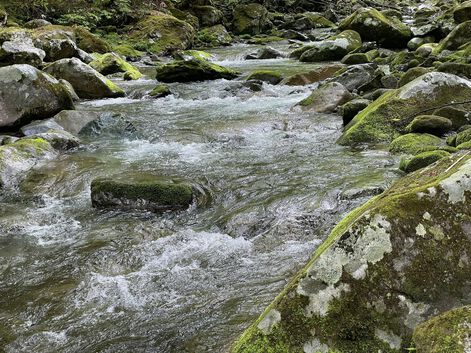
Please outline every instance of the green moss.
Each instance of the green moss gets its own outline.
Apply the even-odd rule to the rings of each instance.
[[[465,353],[465,341],[471,339],[471,333],[470,329],[471,323],[471,305],[446,312],[431,319],[417,327],[413,337],[417,351],[417,353]]]
[[[197,39],[201,45],[213,47],[214,46],[223,46],[230,45],[233,39],[226,29],[223,25],[216,25],[211,27],[205,28],[201,30],[197,33]]]
[[[391,142],[390,147],[390,152],[395,153],[402,153],[415,155],[423,152],[436,150],[444,143],[440,138],[433,135],[427,134],[410,133],[405,135],[400,136]]]
[[[264,36],[262,37],[253,37],[247,40],[247,43],[250,44],[258,44],[258,45],[284,41],[287,39],[281,37],[275,36]]]
[[[127,62],[118,55],[114,53],[108,53],[103,55],[96,55],[95,58],[89,65],[102,74],[107,75],[117,73],[125,73],[125,79],[136,80],[142,77],[142,75],[136,67],[131,64]]]
[[[471,141],[467,141],[469,142],[465,142],[458,145],[457,148],[459,150],[471,150]]]
[[[111,51],[111,47],[109,43],[88,31],[88,30],[82,27],[78,26],[74,26],[73,28],[76,39],[77,46],[81,49],[89,53],[106,53]]]
[[[467,142],[471,141],[471,128],[469,129],[467,129],[459,133],[458,134],[456,137],[456,141],[455,143],[457,146]]]
[[[271,70],[258,70],[249,74],[249,75],[246,80],[259,80],[270,83],[271,84],[277,84],[282,81],[283,77],[279,72]]]
[[[129,44],[122,44],[114,46],[113,47],[113,52],[115,52],[127,58],[131,58],[135,59],[143,57],[145,54],[144,52],[136,50]]]
[[[171,92],[167,85],[163,84],[159,84],[151,91],[149,95],[152,97],[157,98],[159,98],[167,96],[171,94]]]
[[[406,172],[406,173],[410,173],[422,168],[426,167],[443,158],[450,156],[448,152],[441,150],[437,150],[433,151],[429,151],[420,153],[411,158],[402,158],[400,165],[400,169]]]

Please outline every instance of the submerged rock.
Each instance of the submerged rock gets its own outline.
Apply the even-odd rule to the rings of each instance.
[[[246,330],[232,348],[231,353],[274,352],[377,352],[400,353],[412,346],[412,334],[417,325],[435,315],[471,300],[471,294],[468,289],[471,282],[471,262],[466,260],[471,256],[470,218],[471,210],[471,156],[459,153],[443,159],[426,169],[410,174],[397,182],[387,191],[352,212],[336,226],[326,241],[316,250],[307,266],[294,278],[254,324]]]
[[[1,68],[0,69],[0,127],[18,126],[29,122],[33,120],[49,118],[61,111],[65,109],[74,109],[74,104],[72,98],[65,87],[57,80],[45,73],[29,65],[15,65]]]
[[[445,312],[422,323],[414,330],[413,339],[418,353],[467,353],[471,351],[471,306],[462,307]]]
[[[189,184],[160,177],[142,174],[137,174],[113,179],[95,179],[91,185],[91,196],[93,206],[99,208],[136,209],[147,210],[157,212],[185,209],[191,205],[194,196],[192,186]]]
[[[325,84],[314,90],[309,97],[301,101],[297,106],[300,106],[303,111],[311,111],[319,113],[332,113],[340,106],[353,99],[353,95],[340,83],[333,82]]]
[[[376,100],[366,109],[356,116],[346,128],[346,130],[338,142],[344,145],[352,145],[357,143],[390,141],[399,135],[413,119],[417,115],[428,109],[432,111],[450,103],[460,101],[471,101],[471,82],[454,75],[435,72],[431,72],[419,77],[401,88],[386,93]]]
[[[269,83],[273,85],[275,85],[282,81],[283,77],[282,76],[279,72],[270,70],[259,70],[253,72],[247,77],[247,81],[253,80],[257,80]]]
[[[167,83],[176,82],[187,82],[221,79],[232,79],[238,76],[238,72],[228,68],[203,60],[191,59],[193,60],[180,60],[158,67],[156,76],[157,80]]]
[[[372,8],[361,8],[340,23],[339,28],[343,30],[349,29],[358,32],[363,40],[377,41],[381,46],[394,48],[397,47],[405,47],[412,36],[410,29],[398,19],[393,17],[389,18],[377,10]]]
[[[55,62],[49,65],[45,68],[46,72],[57,78],[67,80],[73,87],[79,97],[89,99],[112,98],[125,96],[125,92],[117,85],[88,65],[76,58],[70,59],[63,59]]]

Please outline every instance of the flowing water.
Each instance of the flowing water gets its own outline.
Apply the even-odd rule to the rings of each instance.
[[[366,199],[346,197],[348,191],[388,184],[394,177],[395,161],[384,151],[353,151],[334,144],[341,132],[341,117],[299,112],[290,108],[309,94],[310,88],[264,85],[262,92],[252,92],[237,81],[219,81],[170,85],[175,96],[154,100],[143,95],[156,85],[150,77],[131,83],[120,82],[129,93],[127,98],[83,102],[77,109],[122,113],[137,129],[137,137],[105,135],[83,138],[83,147],[39,166],[16,193],[2,196],[0,203],[0,351],[45,353],[66,352],[221,352],[257,317],[309,257],[335,223],[348,211]],[[209,203],[180,213],[162,214],[103,211],[92,209],[89,190],[91,179],[101,176],[122,174],[131,171],[140,171],[188,179],[208,195]],[[217,61],[246,73],[253,69],[275,67],[287,74],[307,70],[313,66],[284,59],[245,62],[241,58],[255,47],[238,46],[213,50]]]

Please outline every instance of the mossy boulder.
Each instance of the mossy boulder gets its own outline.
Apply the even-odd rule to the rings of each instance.
[[[366,99],[360,98],[356,99],[354,99],[341,106],[340,111],[343,120],[343,124],[346,125],[360,112],[364,109],[367,108],[371,101]]]
[[[456,139],[456,144],[457,146],[467,142],[471,141],[471,128],[469,128],[465,130],[458,133]]]
[[[344,57],[342,58],[341,62],[344,64],[348,65],[352,65],[368,63],[370,62],[368,55],[364,53],[354,53],[352,54],[348,54]]]
[[[471,20],[471,1],[465,1],[460,5],[453,9],[453,16],[456,22],[458,23],[462,23]]]
[[[59,79],[63,79],[69,82],[73,87],[79,97],[88,99],[111,98],[121,97],[125,95],[125,91],[117,85],[88,65],[76,58],[70,59],[63,59],[55,62],[44,68],[46,72]]]
[[[441,116],[450,119],[452,122],[452,129],[457,130],[466,125],[471,124],[471,112],[467,110],[462,109],[458,106],[446,106],[433,111],[433,115]]]
[[[405,47],[407,43],[412,37],[412,33],[409,28],[398,19],[393,17],[389,18],[377,10],[372,8],[360,8],[340,23],[339,28],[343,30],[349,29],[358,32],[363,40],[376,41],[382,46],[387,47]]]
[[[346,128],[338,143],[345,145],[353,145],[357,143],[372,143],[390,141],[399,135],[412,120],[416,116],[428,110],[432,111],[450,103],[460,101],[469,101],[471,97],[471,82],[454,75],[436,72],[432,72],[421,76],[401,88],[389,91],[376,100],[366,109],[356,116]]]
[[[164,84],[160,84],[156,86],[149,94],[152,98],[162,98],[171,95],[172,93],[168,86]]]
[[[248,82],[250,80],[258,80],[269,83],[273,85],[275,85],[282,81],[283,77],[282,76],[279,72],[271,70],[260,70],[250,73],[250,74],[247,78]]]
[[[127,73],[128,77],[134,80],[142,77],[142,75],[136,67],[129,63],[125,60],[115,53],[109,53],[102,55],[97,55],[94,60],[89,65],[100,73],[104,75],[119,73]]]
[[[304,111],[311,111],[319,113],[332,113],[340,106],[353,99],[353,95],[340,83],[332,82],[323,85],[313,91],[310,96],[303,100],[297,104]]]
[[[412,346],[412,334],[417,325],[440,312],[448,310],[460,303],[469,303],[471,295],[468,289],[471,282],[471,262],[465,260],[471,257],[471,241],[469,228],[471,209],[471,156],[461,153],[457,153],[441,160],[428,168],[408,175],[398,181],[388,190],[352,212],[340,222],[313,255],[310,262],[294,278],[256,321],[242,335],[233,345],[231,353],[317,352],[356,353],[369,353],[373,352],[398,353],[405,351]]]
[[[468,305],[445,312],[426,321],[415,328],[413,336],[413,339],[417,353],[468,353],[471,349],[471,306]]]
[[[360,35],[354,31],[348,30],[342,32],[323,41],[311,43],[300,57],[300,61],[305,62],[315,62],[326,61],[339,60],[352,51],[361,47],[362,43]]]
[[[167,83],[174,82],[185,82],[200,81],[220,79],[232,79],[238,76],[238,72],[210,62],[206,60],[191,59],[193,60],[178,60],[168,64],[158,67],[156,76],[157,80]]]
[[[399,153],[410,154],[415,155],[423,152],[435,150],[439,149],[443,145],[443,141],[439,137],[429,134],[410,133],[398,137],[391,142],[390,147],[390,153]]]
[[[322,16],[321,14],[312,12],[305,12],[307,13],[302,13],[295,16],[289,20],[284,23],[283,28],[298,31],[306,31],[319,28],[334,28],[337,26],[333,22]]]
[[[92,33],[85,28],[80,26],[75,26],[72,28],[75,37],[75,41],[78,47],[88,53],[99,53],[103,54],[111,51],[111,45],[107,41]]]
[[[129,44],[122,44],[114,46],[113,47],[113,52],[114,52],[124,57],[128,60],[134,61],[138,60],[144,56],[145,54],[144,52],[137,50],[131,45]]]
[[[408,125],[407,130],[413,133],[427,133],[438,136],[442,136],[451,130],[453,125],[451,120],[440,116],[432,115],[422,115],[415,117],[413,121]]]
[[[40,162],[54,157],[56,153],[52,146],[45,140],[41,138],[28,137],[16,140],[15,142],[0,147],[0,190],[5,189],[13,189],[17,187],[20,181],[24,179],[26,175],[34,166]]]
[[[456,50],[462,46],[462,45],[466,44],[471,41],[471,21],[467,21],[462,23],[457,26],[440,42],[438,46],[436,46],[433,52],[434,54],[438,54],[445,50]]]
[[[331,64],[316,68],[310,71],[293,75],[288,77],[283,80],[280,84],[284,85],[295,86],[302,86],[325,80],[326,79],[331,77],[340,70],[345,68],[345,66],[340,64]]]
[[[398,87],[401,87],[405,85],[419,77],[427,73],[431,72],[431,68],[419,67],[415,67],[408,69],[400,78],[398,82]]]
[[[442,150],[436,150],[434,151],[429,151],[420,153],[410,158],[402,158],[400,165],[400,169],[407,173],[410,173],[415,171],[426,167],[436,162],[437,161],[450,155],[450,153],[446,151]]]
[[[213,57],[210,53],[200,50],[186,50],[184,51],[179,51],[174,53],[173,57],[177,60],[193,60],[193,59],[197,60],[201,60],[210,61]]]
[[[19,126],[28,123],[33,120],[45,119],[53,116],[62,110],[67,109],[74,109],[74,104],[72,98],[65,86],[49,75],[29,65],[14,65],[0,68],[0,128],[4,127]]]
[[[161,13],[157,13],[150,16],[145,17],[135,25],[129,35],[130,40],[141,44],[142,49],[155,54],[167,54],[177,50],[183,50],[188,49],[193,45],[195,34],[194,28],[189,24],[170,15]]]
[[[233,40],[232,36],[228,32],[226,28],[221,24],[206,28],[199,31],[196,36],[198,41],[203,45],[212,47],[221,46],[227,46],[231,44]]]
[[[470,79],[471,77],[471,64],[462,63],[450,62],[445,62],[438,66],[437,71],[442,72],[453,74],[464,78]]]
[[[262,33],[268,29],[272,26],[268,16],[268,11],[263,5],[256,3],[251,3],[249,4],[240,4],[235,7],[233,13],[233,33],[240,35],[245,34],[254,35]]]
[[[471,150],[471,141],[467,141],[469,142],[465,142],[461,144],[456,147],[458,151],[459,150]]]
[[[191,7],[191,11],[194,16],[198,18],[200,27],[204,27],[213,26],[222,23],[223,19],[223,14],[220,10],[213,6],[207,5],[195,5]]]
[[[91,189],[92,206],[99,208],[128,209],[134,209],[147,210],[157,212],[185,209],[189,207],[193,200],[194,196],[193,188],[190,184],[179,181],[146,174],[133,174],[114,178],[105,178],[92,180]]]

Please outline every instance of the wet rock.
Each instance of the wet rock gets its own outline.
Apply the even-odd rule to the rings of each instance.
[[[63,109],[74,109],[74,105],[71,97],[66,89],[59,81],[31,66],[27,65],[15,65],[1,68],[0,69],[0,127],[19,126],[38,119],[45,119],[53,116]]]
[[[417,352],[438,353],[444,352],[455,353],[465,353],[469,352],[471,343],[471,336],[470,332],[471,322],[471,306],[465,306],[445,312],[433,317],[417,326],[414,331],[413,338]]]
[[[356,143],[390,141],[396,137],[411,121],[414,117],[422,112],[435,107],[438,108],[453,102],[471,100],[471,82],[454,75],[432,72],[421,76],[401,88],[388,92],[375,101],[366,109],[356,116],[349,124],[338,142],[345,145],[351,145]]]
[[[315,42],[307,47],[307,50],[303,52],[299,59],[303,62],[315,62],[337,60],[341,59],[350,52],[361,47],[362,43],[359,35],[357,32],[348,30],[331,37],[326,40],[318,42]]]
[[[157,80],[167,83],[174,82],[187,82],[221,79],[232,79],[238,76],[238,72],[204,60],[198,60],[197,59],[184,61],[180,60],[158,67],[156,76]]]
[[[244,59],[248,60],[261,59],[261,60],[266,59],[270,59],[283,58],[285,55],[279,51],[271,47],[264,47],[255,53],[251,54],[250,54]]]
[[[156,86],[149,94],[152,98],[162,98],[171,95],[172,93],[167,85],[163,84],[160,84]]]
[[[463,45],[471,41],[471,21],[467,21],[460,24],[454,28],[452,32],[448,34],[446,38],[444,38],[434,50],[433,53],[438,54],[445,50],[456,50]]]
[[[133,80],[140,79],[142,75],[137,68],[123,59],[116,53],[108,53],[101,55],[96,55],[95,59],[89,64],[92,68],[96,70],[100,73],[104,75],[108,75],[118,73],[122,73],[127,74],[127,77]]]
[[[133,139],[141,137],[134,124],[127,119],[123,114],[118,114],[109,112],[103,113],[99,113],[95,119],[93,113],[87,111],[88,115],[87,120],[90,120],[84,126],[83,122],[78,134],[81,136],[95,137],[105,135],[124,138]],[[63,125],[64,124],[58,121],[59,124]]]
[[[76,102],[80,100],[72,85],[67,81],[63,79],[59,79],[58,81],[60,82],[67,91],[71,97],[74,102]]]
[[[100,118],[103,113],[90,111],[63,110],[52,118],[55,124],[57,124],[66,131],[74,135],[83,134],[85,128],[87,128],[88,124]]]
[[[199,6],[201,5],[195,5],[191,7],[191,13],[198,18],[200,26],[203,27],[207,27],[216,25],[222,23],[223,17],[223,13],[219,10],[213,6],[205,5]]]
[[[24,24],[24,27],[30,29],[36,29],[38,28],[52,25],[53,24],[48,21],[43,19],[34,19],[30,21],[29,21]]]
[[[286,29],[289,29],[297,31],[306,31],[319,28],[336,28],[335,24],[318,13],[309,12],[305,13],[302,13],[295,16],[290,20],[285,23],[283,27]]]
[[[62,59],[51,64],[45,67],[44,71],[59,79],[67,80],[73,87],[79,97],[89,99],[112,98],[125,96],[125,92],[117,85],[88,65],[75,58],[70,59]]]
[[[262,33],[266,30],[272,27],[272,25],[268,17],[268,11],[263,5],[255,3],[251,3],[249,4],[243,4],[237,5],[234,9],[233,18],[233,32],[236,34],[245,34],[254,35]]]
[[[456,22],[458,23],[462,23],[471,20],[471,1],[465,1],[465,2],[458,6],[453,10],[453,16]]]
[[[378,88],[382,88],[381,78],[384,74],[380,71],[377,70],[377,65],[373,64],[363,64],[351,66],[342,71],[337,72],[335,76],[329,80],[340,83],[346,87],[350,91],[367,91]]]
[[[339,26],[340,29],[345,30],[349,29],[358,32],[363,40],[377,41],[382,46],[390,48],[404,47],[411,38],[412,36],[410,29],[399,20],[395,18],[389,18],[375,9],[371,8],[361,8],[341,22]]]
[[[207,52],[199,50],[187,50],[183,51],[178,51],[173,54],[174,59],[177,60],[200,60],[211,61],[212,58],[213,60],[213,55]]]
[[[341,61],[343,64],[350,65],[362,64],[367,63],[370,61],[366,53],[354,53],[352,54],[347,54]]]
[[[281,30],[279,36],[280,34],[280,37],[291,40],[302,41],[308,41],[309,39],[307,36],[300,32],[299,32],[292,30]]]
[[[332,82],[323,85],[313,91],[309,97],[297,104],[303,111],[311,111],[319,113],[332,113],[340,106],[353,99],[353,95],[340,83]]]
[[[277,351],[279,347],[288,352],[372,352],[383,351],[398,353],[409,349],[413,331],[417,325],[440,312],[451,309],[458,303],[467,303],[471,298],[468,288],[471,263],[465,260],[471,256],[471,241],[469,235],[469,216],[471,209],[471,155],[454,154],[439,161],[428,168],[408,175],[396,182],[389,190],[352,212],[337,225],[323,245],[318,248],[305,268],[301,270],[267,309],[241,336],[232,347],[231,353],[245,353],[261,351]],[[266,329],[266,319],[273,311],[278,313],[276,324]],[[431,333],[429,328],[423,337]]]
[[[214,47],[219,46],[227,46],[231,44],[233,40],[231,35],[228,33],[226,28],[222,25],[218,25],[206,28],[200,30],[197,34],[197,39],[202,43],[208,46]]]
[[[452,122],[452,126],[453,130],[459,130],[461,127],[471,123],[471,112],[463,109],[459,108],[459,106],[447,106],[438,109],[433,112],[433,115],[438,115],[450,119]]]
[[[423,133],[427,133],[438,136],[442,136],[452,130],[452,121],[446,118],[440,116],[430,115],[421,115],[414,118],[407,128],[408,132]]]
[[[426,167],[432,164],[441,159],[449,156],[450,154],[449,152],[441,150],[436,150],[434,151],[429,151],[420,153],[410,158],[404,158],[401,160],[400,167],[401,170],[407,173],[410,173]]]
[[[36,134],[31,136],[31,138],[39,138],[44,140],[48,142],[55,150],[62,151],[67,151],[71,149],[76,148],[81,144],[79,138],[62,129],[50,129],[50,130]]]
[[[280,73],[276,71],[266,70],[260,70],[258,71],[253,72],[247,77],[247,81],[256,80],[269,83],[270,84],[275,85],[282,81],[283,78]]]
[[[42,133],[44,133],[50,130],[63,130],[63,127],[57,123],[54,119],[47,119],[45,120],[37,120],[30,123],[22,127],[21,126],[20,132],[25,136],[30,136]]]
[[[92,55],[90,54],[89,54],[81,49],[78,49],[77,51],[77,55],[76,57],[78,58],[83,62],[87,64],[91,63],[94,59]]]
[[[44,51],[33,46],[32,42],[26,41],[4,41],[0,47],[0,66],[3,66],[17,64],[26,64],[31,65],[37,67],[41,66],[46,55]]]
[[[425,44],[432,43],[434,43],[435,39],[432,37],[414,37],[408,42],[407,47],[411,50],[416,50],[420,47]]]
[[[0,146],[0,190],[5,189],[12,189],[16,187],[20,181],[24,179],[28,172],[37,164],[42,161],[55,157],[57,153],[49,143],[43,139],[39,138],[22,138],[6,145]]]
[[[348,124],[358,113],[367,107],[371,102],[370,100],[359,98],[360,99],[355,99],[341,106],[340,110],[341,116],[342,114],[343,122],[344,126]]]
[[[429,134],[410,133],[398,137],[391,142],[390,147],[390,153],[397,153],[410,154],[415,155],[424,152],[436,150],[440,148],[443,144],[443,141],[439,137]]]
[[[401,77],[398,82],[398,87],[401,87],[405,85],[419,77],[432,71],[428,68],[422,67],[415,67],[408,70]]]
[[[147,51],[156,54],[167,54],[177,50],[183,50],[188,49],[193,45],[195,34],[195,30],[191,25],[172,16],[160,13],[157,15],[152,15],[144,18],[137,23],[132,29],[129,35],[130,39],[137,42],[141,42],[145,46]]]
[[[288,77],[281,82],[282,85],[299,86],[306,85],[321,81],[333,76],[338,71],[345,68],[345,66],[340,64],[332,64],[330,65],[326,65],[308,72],[298,74]]]
[[[366,197],[370,198],[373,196],[379,195],[385,191],[385,188],[382,186],[371,186],[373,187],[359,188],[355,188],[343,191],[338,197],[342,200],[352,200],[360,198],[364,198]]]
[[[142,174],[135,174],[122,177],[118,177],[111,179],[94,179],[91,185],[91,196],[93,206],[99,208],[128,209],[148,210],[158,212],[187,209],[193,201],[194,195],[193,189],[190,184],[178,181],[150,175]]]

